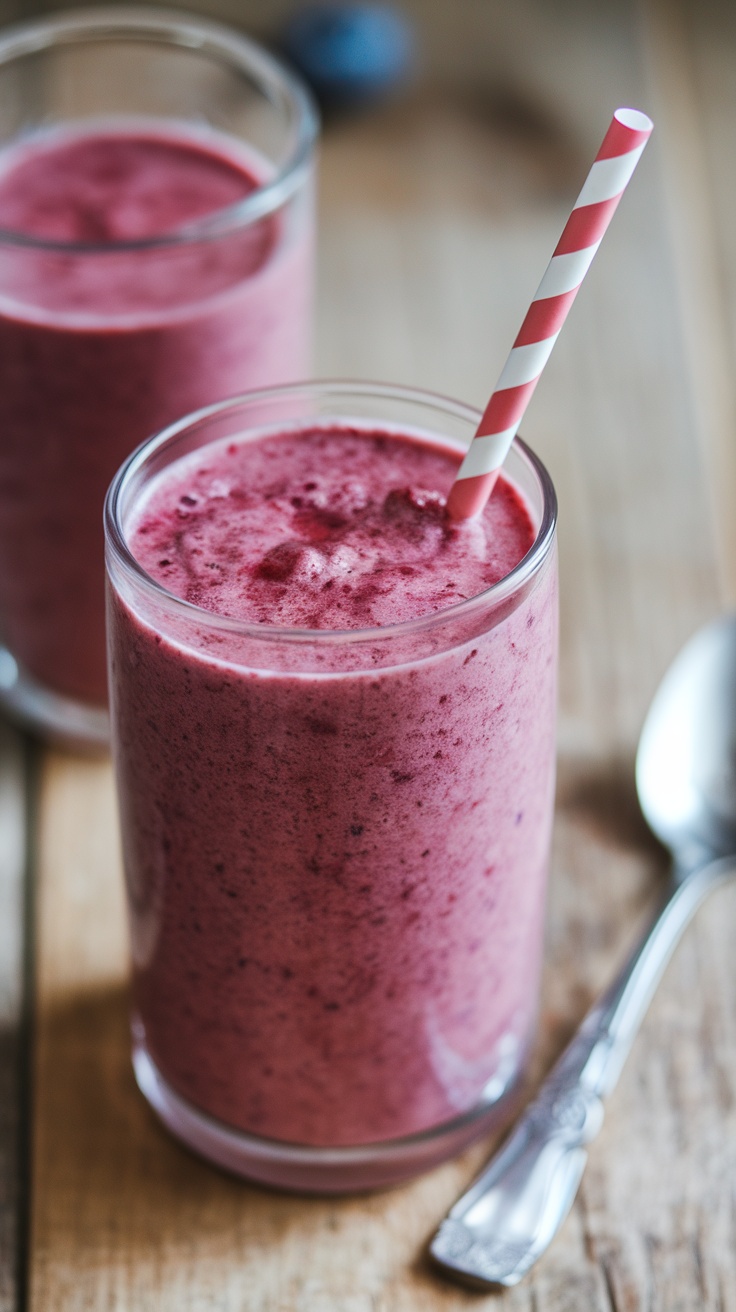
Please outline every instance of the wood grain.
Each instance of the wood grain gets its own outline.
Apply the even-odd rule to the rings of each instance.
[[[732,605],[736,599],[736,519],[732,511],[736,482],[736,384],[733,365],[736,348],[736,248],[730,216],[736,197],[736,174],[729,145],[736,109],[736,96],[729,70],[736,47],[736,27],[732,10],[718,1],[696,7],[687,0],[651,0],[645,5],[643,29],[650,81],[655,96],[663,105],[660,132],[665,193],[664,232],[671,243],[678,270],[677,291],[680,302],[680,324],[690,369],[692,427],[699,441],[706,466],[711,516],[715,531],[721,594]]]
[[[735,500],[722,430],[729,422],[735,251],[728,174],[715,176],[732,121],[736,37],[715,3],[583,6],[570,1],[410,6],[426,31],[427,77],[403,102],[327,126],[322,156],[319,371],[425,385],[482,404],[491,387],[614,104],[630,100],[653,112],[657,124],[682,122],[693,142],[707,144],[678,157],[679,128],[659,127],[567,324],[525,422],[525,435],[549,464],[560,498],[562,597],[560,768],[541,1023],[534,1079],[550,1064],[596,992],[606,982],[656,898],[666,860],[640,819],[633,786],[633,751],[644,712],[659,677],[683,640],[721,607],[729,585],[729,513]],[[733,1180],[736,1177],[736,1010],[732,1005],[735,890],[724,890],[702,912],[671,966],[608,1110],[576,1206],[550,1252],[520,1287],[499,1298],[474,1296],[441,1282],[423,1262],[423,1244],[483,1156],[483,1147],[400,1190],[337,1202],[276,1195],[227,1178],[192,1158],[163,1134],[134,1088],[127,1050],[124,918],[109,764],[49,752],[44,762],[40,804],[31,1312],[453,1312],[477,1305],[530,1312],[677,1312],[736,1308]],[[702,359],[714,322],[725,327],[715,359]],[[690,246],[717,236],[716,253],[689,261]],[[714,370],[720,398],[715,406],[706,379]],[[683,102],[679,70],[684,67],[691,82]]]

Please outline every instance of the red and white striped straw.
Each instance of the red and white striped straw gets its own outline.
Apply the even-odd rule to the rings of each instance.
[[[525,318],[473,440],[460,467],[447,501],[447,512],[453,520],[474,518],[483,510],[553,346],[617,206],[649,138],[653,124],[643,112],[622,107],[615,114]]]

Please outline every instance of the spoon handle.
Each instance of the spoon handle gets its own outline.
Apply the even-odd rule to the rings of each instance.
[[[639,1027],[666,966],[684,930],[709,890],[736,872],[736,856],[709,862],[678,880],[674,876],[664,902],[617,977],[595,1003],[500,1150],[448,1214],[430,1244],[431,1257],[449,1274],[477,1287],[512,1286],[523,1277],[552,1241],[573,1203],[587,1159],[587,1145],[597,1134],[604,1118],[603,1098],[614,1088]]]

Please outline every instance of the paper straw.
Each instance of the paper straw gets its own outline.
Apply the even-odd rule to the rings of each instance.
[[[447,502],[447,515],[456,520],[473,518],[481,513],[490,495],[527,406],[565,320],[615,210],[641,156],[654,124],[645,114],[632,108],[617,109],[522,325],[473,440],[460,467]]]

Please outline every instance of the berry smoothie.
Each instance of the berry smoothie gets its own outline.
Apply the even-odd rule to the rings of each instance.
[[[138,1040],[166,1084],[191,1105],[231,1128],[290,1143],[327,1146],[374,1144],[442,1126],[503,1094],[519,1072],[535,1021],[553,794],[557,607],[553,538],[516,588],[501,583],[535,548],[539,525],[515,484],[502,477],[481,520],[460,526],[447,521],[443,506],[461,455],[447,443],[365,423],[324,422],[244,440],[224,437],[169,464],[136,495],[120,523],[142,587],[110,555],[109,642],[114,735],[131,924]]]
[[[231,209],[268,181],[264,166],[237,141],[213,131],[144,121],[38,132],[0,153],[0,630],[3,642],[30,676],[52,691],[94,706],[106,702],[101,514],[105,490],[116,468],[138,443],[180,414],[241,389],[303,375],[308,366],[312,249],[309,215],[289,204],[249,223],[232,222],[217,233],[207,230],[207,220]]]

